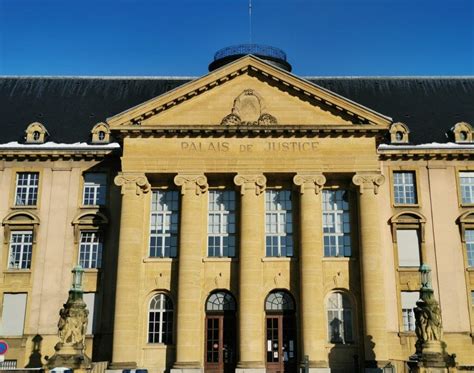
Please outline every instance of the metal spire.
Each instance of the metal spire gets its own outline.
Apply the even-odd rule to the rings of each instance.
[[[250,45],[252,42],[252,0],[249,0],[249,39]]]

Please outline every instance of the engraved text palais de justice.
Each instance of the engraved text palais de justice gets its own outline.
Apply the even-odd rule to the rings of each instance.
[[[281,142],[277,141],[267,141],[262,144],[234,144],[224,141],[198,142],[200,141],[181,141],[181,150],[187,152],[227,152],[231,151],[248,152],[260,151],[269,152],[313,152],[317,150],[318,142],[308,141],[285,141]]]

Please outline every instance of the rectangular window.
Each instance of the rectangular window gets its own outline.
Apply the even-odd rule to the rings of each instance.
[[[395,204],[417,204],[416,186],[415,179],[415,172],[394,172],[393,176],[394,198]]]
[[[87,329],[86,334],[88,335],[93,334],[97,331],[96,314],[97,314],[96,309],[96,293],[90,292],[92,293],[83,293],[83,299],[86,304],[87,308],[88,312],[89,310]]]
[[[7,337],[10,336],[22,336],[23,334],[26,307],[27,295],[26,293],[18,293],[14,294],[10,293],[3,293],[3,304],[2,317],[0,327],[0,335]]]
[[[293,228],[291,191],[287,190],[272,190],[270,189],[265,192],[265,200],[266,212],[265,216],[266,252],[266,257],[289,257],[293,256]]]
[[[474,204],[474,172],[460,172],[459,175],[460,179],[460,183],[461,195],[462,204]]]
[[[13,269],[30,269],[31,265],[32,251],[32,245],[33,231],[13,231],[10,235],[9,260],[8,264],[8,268]]]
[[[79,249],[79,264],[84,268],[101,268],[101,260],[103,248],[103,244],[101,232],[81,232],[80,242]]]
[[[324,257],[347,257],[351,256],[351,235],[350,216],[349,195],[348,191],[342,190],[323,190],[323,226],[324,248]]]
[[[397,229],[396,233],[397,237],[398,259],[400,267],[416,267],[420,266],[420,251],[418,230],[414,229]]]
[[[39,178],[39,173],[35,172],[22,172],[16,174],[16,182],[15,205],[18,206],[35,206],[37,203],[38,188]]]
[[[152,193],[150,227],[150,236],[149,257],[155,257],[168,258],[177,256],[178,227],[179,195],[177,191],[172,191],[154,190]]]
[[[403,318],[403,331],[415,331],[415,323],[414,308],[416,307],[416,303],[419,298],[419,292],[401,292],[402,320]]]
[[[474,230],[472,229],[466,229],[465,232],[465,240],[467,255],[468,267],[474,267]]]
[[[94,205],[98,206],[105,205],[106,195],[106,174],[100,173],[85,173],[84,176],[83,202],[84,206],[90,205]]]
[[[235,234],[236,230],[235,217],[235,192],[233,191],[209,190],[208,223],[208,257],[235,257]]]

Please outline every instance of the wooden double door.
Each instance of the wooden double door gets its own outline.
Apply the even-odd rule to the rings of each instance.
[[[293,373],[297,372],[296,328],[295,317],[293,313],[287,314],[267,314],[266,319],[266,373]]]
[[[234,373],[236,365],[236,325],[235,314],[232,312],[213,315],[207,315],[206,320],[206,342],[205,351],[206,354],[205,373]]]

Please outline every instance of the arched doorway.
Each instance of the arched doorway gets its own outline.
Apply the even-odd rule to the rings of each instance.
[[[297,338],[296,331],[295,308],[294,300],[288,292],[277,290],[270,293],[267,297],[265,302],[266,320],[266,367],[268,373],[285,373],[296,372],[297,366],[297,349],[296,342]]]
[[[205,373],[229,373],[235,371],[236,361],[236,303],[234,298],[229,292],[223,291],[217,291],[210,294],[206,302],[206,334],[205,357]]]

